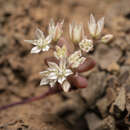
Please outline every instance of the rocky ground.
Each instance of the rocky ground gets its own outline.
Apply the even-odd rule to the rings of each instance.
[[[30,54],[31,45],[24,42],[24,39],[32,39],[34,35],[34,32],[37,26],[45,32],[47,31],[47,24],[52,17],[56,20],[65,18],[65,23],[64,30],[67,35],[68,23],[73,21],[82,22],[87,26],[87,24],[90,13],[92,13],[98,18],[105,16],[105,25],[104,34],[107,32],[112,33],[115,37],[112,43],[106,44],[99,44],[95,45],[95,51],[91,55],[97,63],[96,67],[91,72],[83,74],[88,78],[88,87],[84,89],[73,91],[66,94],[62,93],[50,96],[43,100],[11,108],[0,112],[0,130],[67,130],[71,129],[78,130],[130,130],[130,1],[128,0],[54,0],[0,0],[0,106],[31,97],[39,95],[47,91],[47,87],[39,86],[40,79],[39,72],[45,68],[44,62],[45,54],[40,54],[36,55]],[[45,56],[50,56],[50,51]]]

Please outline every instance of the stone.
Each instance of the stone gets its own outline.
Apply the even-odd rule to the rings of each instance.
[[[98,73],[100,72],[96,72],[92,74],[89,78],[88,83],[88,87],[84,89],[81,90],[81,95],[86,101],[89,106],[90,106],[96,102],[96,99],[100,97],[104,92],[106,88],[105,84],[105,80],[106,76],[105,72],[102,72]]]
[[[96,114],[92,113],[87,113],[89,114],[86,114],[85,118],[87,122],[89,129],[90,130],[101,130],[98,128],[101,128],[102,121]]]
[[[106,97],[102,98],[101,99],[97,101],[96,105],[102,117],[106,117],[108,114],[107,112],[108,108],[109,104],[110,105]]]
[[[100,44],[97,49],[95,55],[95,57],[94,57],[97,64],[99,64],[99,66],[103,69],[107,69],[108,67],[109,66],[113,63],[117,63],[121,56],[121,53],[119,49],[115,48],[110,48],[106,45],[102,44]],[[116,67],[118,70],[117,64]]]
[[[115,62],[114,62],[110,64],[107,69],[109,72],[119,72],[120,68],[120,66]]]
[[[102,120],[95,114],[93,113],[90,113],[86,114],[85,118],[88,124],[89,130],[115,130],[115,121],[113,117],[111,116],[109,116],[105,118]]]
[[[118,95],[112,105],[111,104],[110,112],[118,116],[121,116],[119,114],[125,110],[126,106],[126,91],[124,87],[122,87],[119,92]],[[118,114],[115,110],[115,108],[119,110],[119,112]]]
[[[125,88],[122,87],[120,90],[119,94],[116,99],[114,103],[114,106],[116,106],[122,111],[126,110],[125,109],[126,101],[126,93]]]
[[[103,118],[107,116],[108,115],[108,111],[109,107],[115,99],[116,97],[116,96],[115,92],[113,88],[109,88],[109,86],[106,91],[106,96],[105,96],[97,101],[96,105],[100,113]]]

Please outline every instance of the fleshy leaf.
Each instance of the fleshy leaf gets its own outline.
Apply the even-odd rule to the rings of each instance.
[[[80,65],[76,70],[76,71],[80,73],[83,72],[88,71],[94,68],[96,64],[94,60],[92,58],[88,57],[88,59],[87,57],[83,64]]]
[[[69,81],[71,84],[73,86],[77,88],[86,88],[88,84],[87,79],[85,77],[78,75],[80,74],[76,74],[74,75],[69,77]]]

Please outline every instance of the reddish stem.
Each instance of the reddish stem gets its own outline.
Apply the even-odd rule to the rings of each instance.
[[[20,101],[9,104],[5,105],[6,106],[1,106],[0,109],[0,111],[7,109],[11,107],[13,107],[19,105],[20,105],[28,103],[42,99],[50,95],[57,93],[59,90],[57,89],[49,89],[47,92],[39,96],[34,97]]]

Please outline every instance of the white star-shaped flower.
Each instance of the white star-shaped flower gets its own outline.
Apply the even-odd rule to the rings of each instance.
[[[76,68],[86,60],[86,58],[81,56],[83,55],[82,54],[80,49],[79,51],[77,51],[70,55],[68,59],[68,63],[72,68]]]
[[[50,47],[50,44],[52,40],[52,38],[49,34],[45,39],[45,37],[43,33],[40,29],[36,29],[35,36],[36,34],[36,40],[26,40],[24,41],[32,44],[36,46],[32,48],[31,53],[39,53],[41,51],[48,51]]]
[[[69,81],[68,83],[67,78],[67,77],[72,74],[74,73],[69,69],[67,69],[66,61],[67,60],[64,59],[60,60],[60,61],[59,65],[53,62],[48,62],[48,64],[49,68],[45,71],[39,73],[43,75],[43,79],[41,80],[40,85],[46,85],[48,84],[52,87],[54,87],[55,83],[58,82],[66,93],[69,89],[70,87]]]

